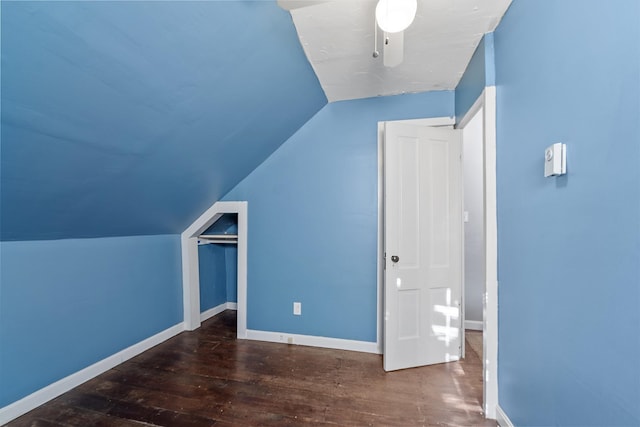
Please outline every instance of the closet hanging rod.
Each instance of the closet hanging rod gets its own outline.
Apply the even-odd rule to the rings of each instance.
[[[237,234],[221,234],[217,235],[201,235],[197,238],[208,243],[229,243],[227,244],[237,243],[238,238]]]

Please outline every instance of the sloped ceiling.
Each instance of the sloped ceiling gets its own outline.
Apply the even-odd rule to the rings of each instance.
[[[327,96],[330,101],[390,95],[405,93],[455,89],[473,53],[484,33],[494,30],[510,4],[512,0],[418,0],[418,7],[415,19],[409,28],[404,31],[404,61],[394,68],[384,67],[382,55],[374,59],[375,0],[326,1],[280,0],[282,7],[290,6],[300,40]],[[383,33],[378,30],[378,50],[382,53]]]
[[[182,232],[196,217],[256,167],[327,102],[316,77],[303,52],[289,14],[270,1],[90,2],[2,2],[1,102],[1,240],[25,240],[172,233]]]

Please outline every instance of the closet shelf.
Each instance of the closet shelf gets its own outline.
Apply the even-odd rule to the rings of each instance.
[[[214,243],[233,244],[237,244],[238,238],[238,234],[219,234],[213,235],[199,235],[198,239],[207,243]]]

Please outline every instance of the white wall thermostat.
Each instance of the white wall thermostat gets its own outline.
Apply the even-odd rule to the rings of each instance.
[[[566,144],[560,143],[556,143],[546,148],[545,153],[545,159],[544,176],[546,177],[566,174]]]

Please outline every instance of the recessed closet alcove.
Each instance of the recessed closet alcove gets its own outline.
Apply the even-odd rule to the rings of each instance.
[[[237,238],[238,228],[237,223],[238,215],[234,213],[227,213],[222,216],[198,237],[199,276],[200,296],[200,311],[205,319],[225,309],[237,309]]]

